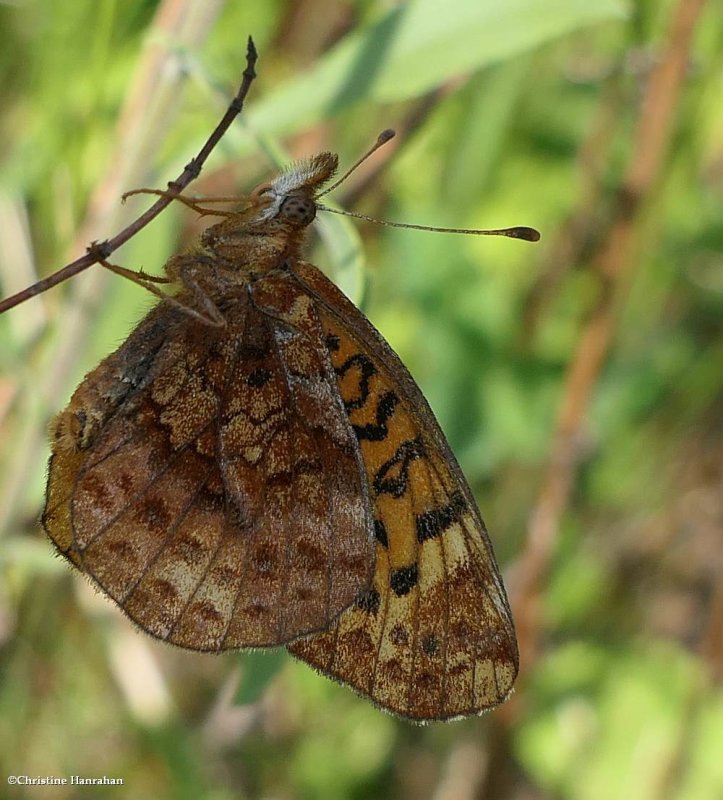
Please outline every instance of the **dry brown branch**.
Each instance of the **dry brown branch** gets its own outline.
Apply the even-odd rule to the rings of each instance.
[[[177,179],[168,183],[168,191],[161,197],[146,211],[114,237],[99,243],[93,242],[85,256],[80,258],[30,287],[0,302],[0,313],[5,311],[70,278],[110,255],[122,245],[134,236],[161,213],[170,203],[173,197],[178,195],[193,180],[197,177],[206,159],[242,108],[243,102],[255,75],[253,68],[257,55],[249,38],[248,63],[241,86],[223,118],[197,156],[190,161]]]

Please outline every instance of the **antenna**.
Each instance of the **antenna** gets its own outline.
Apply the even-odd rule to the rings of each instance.
[[[540,240],[540,233],[536,229],[525,226],[517,226],[500,229],[464,229],[428,226],[408,223],[403,223],[381,220],[359,213],[330,207],[318,202],[319,198],[331,192],[346,180],[349,176],[353,172],[377,150],[396,135],[394,129],[385,129],[378,135],[377,139],[370,149],[365,153],[335,182],[314,198],[316,209],[359,219],[389,227],[404,228],[434,232],[471,235],[502,236],[533,242]]]
[[[342,183],[366,160],[377,150],[397,135],[393,129],[386,129],[378,135],[377,139],[370,149],[364,154],[337,180],[329,187],[315,197],[317,199],[329,193],[338,187]],[[322,208],[321,205],[316,207]]]
[[[403,223],[381,220],[362,214],[345,210],[336,209],[317,203],[317,209],[332,213],[356,218],[389,227],[404,228],[434,232],[473,235],[502,236],[534,242],[540,240],[540,233],[536,229],[525,226],[520,226],[498,229],[468,229],[428,226],[409,223]]]

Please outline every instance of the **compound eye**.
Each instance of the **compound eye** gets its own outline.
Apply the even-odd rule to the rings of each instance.
[[[315,218],[316,214],[316,206],[312,199],[306,197],[295,195],[289,195],[283,201],[280,207],[279,215],[289,220],[296,222],[300,225],[305,226],[309,225]]]

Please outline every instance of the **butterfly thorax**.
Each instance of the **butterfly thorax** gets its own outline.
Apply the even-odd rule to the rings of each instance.
[[[298,259],[303,244],[308,223],[304,224],[284,218],[278,218],[249,223],[246,211],[235,217],[230,217],[206,230],[202,237],[202,253],[209,257],[209,264],[213,264],[213,269],[226,273],[236,274],[242,281],[248,280],[249,273],[263,273],[277,268],[286,262],[292,262]],[[312,210],[316,210],[311,199],[303,198]]]
[[[242,283],[254,274],[261,274],[293,262],[299,259],[307,228],[316,217],[315,198],[320,187],[330,179],[336,169],[338,159],[335,154],[322,153],[312,158],[299,162],[269,182],[259,185],[250,193],[246,206],[237,212],[228,212],[222,221],[206,230],[201,239],[202,251],[217,270],[236,272]]]

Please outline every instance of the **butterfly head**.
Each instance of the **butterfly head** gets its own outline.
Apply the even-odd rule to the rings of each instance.
[[[247,206],[240,211],[224,213],[222,221],[208,228],[202,235],[202,243],[212,254],[242,273],[250,268],[255,272],[260,273],[292,260],[300,253],[306,229],[316,217],[317,207],[316,199],[322,186],[334,175],[339,159],[335,154],[326,152],[294,164],[271,181],[258,186],[249,194]]]
[[[264,223],[276,219],[282,222],[289,222],[292,226],[307,227],[315,218],[317,209],[315,199],[319,189],[332,178],[338,166],[338,155],[326,152],[295,163],[271,181],[257,186],[250,194],[251,214],[255,213],[255,222]]]

